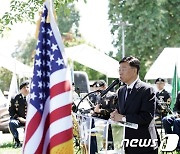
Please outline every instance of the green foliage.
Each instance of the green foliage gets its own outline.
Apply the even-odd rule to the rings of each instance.
[[[57,11],[57,16],[58,26],[60,30],[61,33],[64,34],[69,33],[70,31],[71,29],[71,32],[73,27],[74,29],[74,33],[77,34],[78,34],[79,20],[80,20],[79,11],[76,10],[74,4],[73,3],[67,4],[65,4],[61,6],[60,7]]]
[[[7,88],[9,88],[12,76],[12,72],[11,72],[8,70],[2,67],[0,69],[0,89],[3,91],[1,92],[6,91],[10,90]]]
[[[0,32],[1,36],[3,36],[3,32],[7,30],[11,30],[11,26],[16,23],[18,22],[22,22],[27,21],[33,23],[34,23],[35,12],[36,13],[37,13],[39,9],[42,5],[43,0],[29,0],[23,1],[15,0],[11,0],[10,5],[10,12],[5,12],[1,19],[0,20]]]
[[[33,66],[34,51],[33,53],[34,50],[35,52],[36,43],[36,39],[32,38],[33,37],[28,36],[26,40],[22,42],[23,41],[18,41],[18,45],[17,43],[15,51],[16,52],[12,53],[13,58],[14,57],[16,57],[16,59],[27,65],[32,66]]]
[[[42,10],[42,5],[44,1],[45,0],[26,0],[22,1],[18,0],[11,0],[10,5],[10,10],[9,12],[5,12],[3,16],[0,19],[0,35],[3,36],[5,31],[10,30],[12,25],[18,22],[28,22],[32,23],[36,22],[34,20],[35,16],[38,12],[38,11]],[[54,1],[55,11],[58,11],[61,5],[62,6],[67,6],[68,3],[71,3],[75,0],[56,0]]]
[[[141,67],[140,76],[143,80],[145,74],[150,66],[165,47],[176,47],[180,45],[180,39],[179,35],[180,31],[179,27],[180,25],[179,13],[180,5],[180,0],[174,0],[173,1],[167,0],[155,0],[151,1],[137,0],[110,0],[109,8],[109,18],[112,25],[111,31],[113,35],[117,34],[117,39],[112,43],[117,47],[119,51],[117,55],[118,59],[121,59],[121,27],[117,25],[117,20],[121,22],[126,21],[134,25],[126,27],[125,36],[126,34],[125,41],[125,48],[126,56],[131,55],[135,56],[139,58],[141,62]],[[118,18],[121,16],[122,14],[122,18]]]

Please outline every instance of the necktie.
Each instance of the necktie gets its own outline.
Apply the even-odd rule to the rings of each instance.
[[[128,97],[128,96],[131,92],[131,88],[128,88],[127,91],[126,100]]]

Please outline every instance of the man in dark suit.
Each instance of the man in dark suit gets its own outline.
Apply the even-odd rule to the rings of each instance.
[[[17,130],[17,128],[22,127],[20,126],[25,126],[26,119],[27,107],[27,99],[26,97],[29,93],[29,82],[27,81],[25,81],[21,83],[20,88],[20,93],[18,94],[13,98],[11,100],[9,108],[10,119],[9,126],[11,132],[14,138],[15,142],[14,148],[17,148],[22,146],[22,145],[19,140],[19,134]]]
[[[154,118],[155,106],[155,93],[152,87],[145,83],[140,80],[139,77],[140,63],[138,59],[134,57],[130,56],[129,57],[125,57],[119,62],[120,66],[119,68],[120,80],[125,83],[126,83],[126,85],[121,87],[120,88],[118,92],[118,105],[117,110],[111,113],[111,119],[115,121],[119,121],[135,123],[138,124],[138,129],[127,128],[126,126],[125,131],[125,139],[129,139],[130,143],[133,143],[133,147],[131,144],[125,145],[125,152],[128,154],[158,154],[158,147],[157,143],[158,135],[155,126]],[[144,143],[149,146],[142,146],[143,142]]]

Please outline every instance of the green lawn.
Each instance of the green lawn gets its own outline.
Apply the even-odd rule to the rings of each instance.
[[[0,147],[0,154],[21,154],[22,152],[21,153],[22,149],[23,148],[19,148],[15,149],[13,147],[13,143],[11,142],[5,142],[7,143],[3,143]]]

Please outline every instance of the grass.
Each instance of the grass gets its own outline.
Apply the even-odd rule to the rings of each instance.
[[[1,145],[0,146],[0,154],[21,154],[22,152],[21,153],[22,149],[23,148],[19,148],[15,149],[13,147],[14,143],[12,142],[6,142]]]

